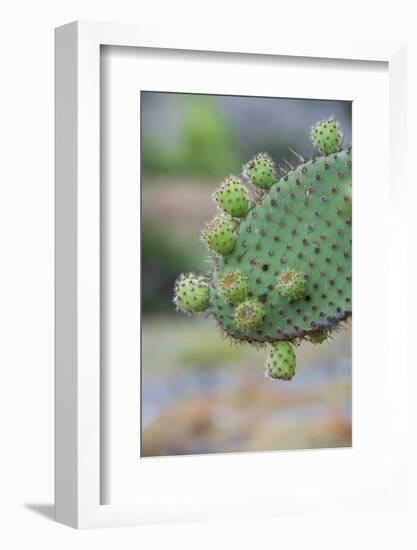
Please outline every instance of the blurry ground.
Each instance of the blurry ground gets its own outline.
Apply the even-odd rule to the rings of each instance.
[[[203,227],[216,211],[211,196],[222,179],[232,173],[239,175],[242,163],[259,151],[269,151],[278,163],[291,158],[290,146],[308,157],[310,153],[309,132],[312,122],[335,114],[340,121],[348,144],[351,136],[351,104],[346,102],[195,96],[142,92],[142,213],[141,226],[142,264],[142,396],[142,456],[151,456],[351,446],[351,356],[350,331],[340,332],[331,343],[318,346],[303,344],[297,351],[297,374],[289,383],[264,378],[263,367],[265,352],[243,345],[237,348],[221,340],[213,323],[199,316],[187,317],[174,311],[172,300],[174,283],[180,272],[206,272],[207,251],[198,238]]]
[[[143,327],[142,363],[147,367],[142,372],[142,456],[291,449],[351,446],[351,385],[350,330],[335,336],[332,343],[319,346],[304,343],[297,351],[297,373],[291,382],[274,381],[264,377],[263,370],[264,352],[253,350],[248,346],[236,347],[221,341],[214,325],[207,320],[183,319],[167,317],[146,321]]]

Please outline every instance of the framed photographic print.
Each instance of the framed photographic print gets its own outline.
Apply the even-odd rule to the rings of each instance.
[[[243,37],[229,32],[214,37],[205,29],[185,36],[170,30],[118,24],[76,22],[56,29],[56,520],[78,528],[161,522],[264,516],[291,512],[396,505],[405,499],[404,444],[406,368],[404,337],[406,302],[398,287],[406,285],[406,219],[403,212],[404,98],[405,61],[404,44],[385,41],[327,43],[282,41],[262,36]]]

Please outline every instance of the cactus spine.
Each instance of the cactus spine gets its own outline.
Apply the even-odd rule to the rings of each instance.
[[[304,274],[295,268],[287,268],[281,272],[278,276],[278,281],[277,285],[278,289],[278,292],[281,296],[286,297],[291,301],[299,300],[304,296],[305,292],[305,285]]]
[[[277,177],[273,160],[265,153],[258,154],[243,167],[243,180],[248,181],[260,191],[252,205],[242,181],[233,175],[226,179],[214,195],[220,212],[203,232],[202,238],[216,258],[215,269],[204,279],[192,277],[180,278],[176,286],[176,302],[179,308],[187,312],[204,310],[217,321],[223,333],[233,339],[259,345],[271,345],[272,350],[266,364],[268,376],[290,381],[295,371],[295,359],[293,345],[305,340],[320,344],[351,316],[351,149],[341,149],[341,133],[337,122],[330,118],[313,126],[311,136],[314,144],[322,155],[312,160],[304,161],[281,177]]]

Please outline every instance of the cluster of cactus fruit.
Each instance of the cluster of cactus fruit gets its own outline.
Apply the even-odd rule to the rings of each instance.
[[[351,148],[342,149],[342,137],[337,121],[329,119],[317,123],[312,129],[311,138],[319,156],[307,161],[291,150],[297,160],[297,166],[290,165],[279,177],[276,166],[268,154],[260,153],[243,167],[242,176],[228,176],[214,195],[219,212],[202,233],[202,239],[210,250],[213,261],[211,272],[203,276],[188,274],[180,276],[176,283],[174,300],[179,310],[190,313],[203,311],[215,318],[223,334],[234,340],[270,348],[264,371],[273,379],[290,380],[295,374],[295,356],[294,347],[304,340],[320,345],[351,316],[351,214],[352,210],[351,177]]]

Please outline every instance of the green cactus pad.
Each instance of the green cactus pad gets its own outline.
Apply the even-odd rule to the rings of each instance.
[[[234,250],[236,242],[235,228],[236,226],[232,219],[223,215],[218,215],[208,224],[206,229],[202,233],[202,238],[211,250],[219,254],[225,255],[229,254]]]
[[[284,380],[291,380],[295,373],[296,360],[293,347],[289,342],[281,341],[274,345],[271,350],[269,356],[266,361],[266,373],[270,378]]]
[[[256,187],[266,190],[271,188],[275,180],[274,173],[275,169],[273,161],[267,153],[260,153],[254,157],[251,161],[244,166],[244,173]]]
[[[350,186],[346,191],[346,192],[343,198],[345,200],[341,209],[341,216],[347,221],[351,220],[352,216],[352,189]]]
[[[220,280],[219,283],[221,293],[226,302],[235,305],[246,300],[248,295],[247,277],[237,270],[232,270],[225,273]]]
[[[243,331],[255,328],[262,322],[263,312],[263,308],[261,304],[257,301],[253,299],[249,299],[244,302],[240,303],[236,308],[234,312],[234,321],[237,326]]]
[[[231,176],[222,182],[220,187],[215,194],[215,199],[219,207],[228,214],[233,217],[241,218],[246,216],[249,210],[249,202],[246,190],[240,182],[240,180],[234,176]]]
[[[278,293],[282,296],[287,298],[291,301],[299,300],[304,296],[305,292],[305,285],[304,274],[298,270],[294,268],[286,268],[280,272],[277,278],[277,285]]]
[[[300,338],[318,330],[333,328],[341,321],[351,317],[351,220],[345,216],[343,210],[351,188],[351,152],[347,150],[330,156],[303,163],[280,179],[240,223],[236,231],[237,239],[235,248],[229,256],[221,258],[212,278],[218,281],[229,269],[237,269],[247,275],[249,296],[257,299],[264,307],[264,319],[255,329],[242,331],[235,325],[233,308],[225,300],[215,285],[211,298],[211,311],[224,331],[234,338],[259,343]],[[294,268],[305,275],[305,292],[301,299],[294,301],[280,295],[277,286],[277,278],[285,268]]]
[[[209,287],[202,277],[197,277],[192,274],[180,276],[175,285],[175,294],[174,301],[178,309],[184,312],[190,313],[193,312],[200,312],[206,310],[209,304]]]
[[[323,154],[335,153],[340,150],[342,135],[339,129],[338,123],[332,119],[328,119],[318,123],[312,128],[311,137],[314,144],[319,150]]]

